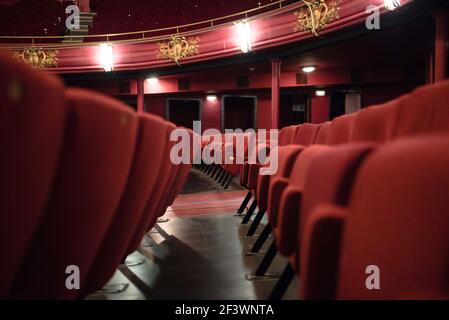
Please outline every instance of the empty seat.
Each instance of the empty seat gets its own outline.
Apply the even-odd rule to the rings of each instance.
[[[81,289],[83,286],[89,269],[111,222],[126,184],[134,153],[137,131],[137,118],[132,110],[118,101],[94,92],[78,89],[68,89],[66,93],[68,113],[68,124],[57,173],[42,221],[11,291],[11,298],[28,299],[75,299],[78,294],[77,290],[69,290],[66,286],[66,267],[75,266],[79,269]]]
[[[403,102],[407,99],[407,95],[381,105],[369,107],[360,111],[357,113],[351,138],[351,142],[366,142],[368,141],[382,143],[391,139],[398,123],[400,114],[402,110]]]
[[[282,147],[278,147],[277,152],[277,159],[270,159],[273,161],[278,161],[278,169],[274,174],[270,175],[259,175],[258,179],[257,188],[256,198],[258,202],[259,209],[265,212],[268,208],[269,194],[270,186],[275,179],[279,177],[288,177],[290,174],[296,158],[306,147],[294,145],[290,145]],[[270,155],[276,154],[276,151],[272,151]]]
[[[421,134],[436,133],[449,133],[449,109],[448,105],[449,97],[449,81],[444,81],[434,85],[424,86],[414,91],[404,103],[394,133],[394,138],[398,138]]]
[[[347,114],[334,119],[331,124],[326,142],[326,144],[331,145],[345,144],[350,142],[352,132],[356,117],[356,113],[351,114]]]
[[[298,127],[299,126],[288,126],[290,127],[286,127],[281,130],[280,129],[279,136],[278,145],[281,146],[283,146],[288,145],[293,143],[293,138],[294,140]]]
[[[156,210],[166,191],[166,186],[172,174],[174,166],[170,159],[170,153],[171,149],[174,145],[174,142],[170,141],[169,142],[171,133],[176,127],[174,124],[166,122],[167,129],[165,141],[167,141],[163,154],[161,167],[158,173],[155,187],[155,191],[148,200],[145,206],[144,212],[134,231],[132,236],[127,246],[128,247],[127,254],[130,254],[138,248],[142,239],[149,228],[157,218]]]
[[[446,198],[449,187],[449,136],[430,136],[401,140],[387,145],[366,160],[358,175],[348,207],[322,206],[315,209],[307,226],[308,253],[306,257],[307,267],[314,274],[307,273],[307,279],[303,284],[303,298],[317,298],[317,287],[321,285],[319,279],[325,279],[332,284],[327,285],[321,293],[326,298],[351,299],[449,299],[449,203]],[[366,285],[374,283],[368,277],[379,271],[380,288],[370,288]],[[328,236],[338,234],[343,229],[343,239]],[[321,268],[327,264],[338,266],[333,269]]]
[[[125,190],[111,223],[99,249],[94,262],[88,273],[89,275],[82,292],[86,293],[101,289],[104,284],[112,277],[118,265],[123,262],[126,255],[127,246],[142,216],[146,204],[154,192],[156,181],[167,141],[166,136],[167,126],[161,118],[145,113],[138,114],[139,126],[136,148],[133,163]]]
[[[328,135],[332,121],[328,121],[326,122],[321,124],[316,137],[314,144],[318,144],[323,145],[327,143]]]
[[[0,158],[0,254],[5,259],[0,268],[0,299],[7,297],[7,292],[19,268],[33,236],[41,220],[55,174],[60,153],[66,120],[65,98],[62,84],[57,78],[34,71],[30,68],[12,61],[4,56],[0,56],[0,102],[0,147],[2,151]]]
[[[304,123],[298,128],[295,136],[292,143],[298,145],[308,146],[313,144],[316,140],[318,132],[319,132],[320,126],[319,124]]]

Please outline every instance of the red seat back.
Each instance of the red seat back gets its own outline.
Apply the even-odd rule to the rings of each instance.
[[[12,61],[8,58],[0,56],[0,146],[1,150],[0,163],[0,256],[4,257],[4,262],[0,267],[0,299],[6,297],[8,289],[12,283],[41,219],[55,174],[60,153],[66,118],[65,100],[62,83],[56,78],[36,71]]]
[[[327,121],[327,122],[321,124],[319,129],[317,135],[316,139],[314,143],[316,144],[320,144],[322,145],[327,144],[327,140],[329,135],[330,127],[332,123],[331,121]]]
[[[449,133],[449,109],[448,105],[449,97],[449,80],[433,85],[425,86],[415,90],[403,104],[396,128],[393,134],[394,138],[399,138],[408,136],[432,133]]]
[[[351,136],[353,129],[355,121],[356,113],[351,114],[347,114],[334,119],[330,127],[328,135],[327,144],[330,145],[336,145],[348,143],[350,142]]]
[[[305,123],[298,127],[296,134],[292,143],[298,145],[308,146],[314,143],[315,141],[321,125],[317,124]]]
[[[134,153],[137,131],[137,119],[134,112],[119,101],[94,92],[80,89],[68,89],[66,93],[69,117],[62,154],[59,162],[58,171],[44,217],[12,290],[12,298],[73,299],[79,293],[74,290],[68,290],[66,286],[66,267],[73,265],[79,267],[81,288],[83,287],[87,274],[118,205],[126,184]]]
[[[142,217],[145,206],[147,202],[153,194],[157,176],[163,159],[162,158],[166,143],[166,134],[167,126],[161,118],[145,113],[138,114],[139,126],[136,148],[133,163],[125,190],[117,210],[114,215],[113,220],[103,240],[93,264],[89,271],[89,275],[83,290],[86,293],[100,289],[113,275],[118,265],[124,260],[128,244],[138,223]]]
[[[448,199],[449,181],[449,136],[439,138],[433,137],[402,140],[387,146],[367,160],[357,179],[349,209],[342,246],[342,254],[339,275],[339,283],[338,298],[343,299],[449,299],[449,203]],[[368,266],[378,266],[380,273],[380,290],[368,290],[365,284],[369,275],[365,272]]]

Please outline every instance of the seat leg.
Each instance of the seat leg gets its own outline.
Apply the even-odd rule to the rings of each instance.
[[[254,235],[262,219],[265,214],[265,211],[261,210],[260,209],[253,221],[246,235],[248,237],[250,237]]]
[[[224,188],[225,190],[229,188],[229,186],[233,179],[233,176],[230,174],[229,173],[229,177],[227,181],[226,182],[225,184],[224,182]]]
[[[248,192],[240,207],[237,211],[235,215],[238,216],[240,216],[244,211],[244,210],[248,204],[252,197],[252,193],[253,192],[249,191]]]
[[[256,241],[251,249],[248,254],[249,255],[251,255],[259,253],[261,249],[271,233],[272,229],[270,224],[267,224]]]
[[[225,170],[223,170],[221,175],[219,179],[218,178],[218,183],[221,184],[223,180],[227,173]]]
[[[222,173],[222,170],[220,166],[217,166],[217,170],[215,175],[212,175],[213,179],[216,180],[219,178]]]
[[[207,175],[210,175],[211,172],[215,167],[217,165],[213,164],[212,165],[211,164],[206,172]]]
[[[254,199],[252,203],[247,212],[242,221],[242,224],[248,224],[248,221],[249,223],[251,217],[254,213],[257,207],[257,201],[254,197]]]
[[[277,282],[270,295],[269,300],[281,300],[295,276],[295,273],[293,269],[290,264],[288,262],[281,276]]]
[[[266,273],[268,269],[273,261],[278,251],[275,240],[274,239],[269,249],[260,263],[254,274],[247,275],[246,278],[247,280],[251,281],[259,279],[268,278],[273,278],[266,275]]]
[[[211,172],[211,177],[215,177],[214,176],[219,169],[219,166],[215,166]]]

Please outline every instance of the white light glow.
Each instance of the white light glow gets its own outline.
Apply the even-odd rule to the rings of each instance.
[[[217,100],[217,96],[213,95],[208,95],[207,98],[208,101],[213,102]]]
[[[154,85],[154,84],[158,83],[159,79],[156,77],[152,77],[146,80],[148,81],[150,85]]]
[[[303,67],[303,72],[308,73],[314,72],[316,69],[316,67],[312,66],[306,66],[308,67]]]
[[[103,43],[99,45],[100,47],[100,54],[101,62],[105,71],[109,72],[113,70],[113,50],[111,45],[107,43]]]
[[[385,8],[389,10],[394,10],[399,7],[400,7],[401,3],[401,1],[399,0],[384,0]]]
[[[251,26],[249,22],[245,21],[239,21],[241,22],[236,22],[235,25],[237,29],[240,45],[241,50],[243,53],[247,53],[251,51],[252,51],[251,34]]]
[[[324,90],[316,90],[315,94],[317,95],[315,96],[322,97],[326,96],[326,91]]]

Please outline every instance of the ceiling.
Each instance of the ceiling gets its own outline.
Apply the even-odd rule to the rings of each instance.
[[[277,1],[275,0],[153,0],[149,1],[135,0],[82,0],[88,2],[92,11],[98,13],[89,34],[100,34],[128,32],[168,27],[216,18],[240,12]],[[0,35],[63,35],[65,30],[65,9],[68,5],[73,4],[76,0],[0,0]],[[295,2],[294,0],[287,0],[285,4]]]

